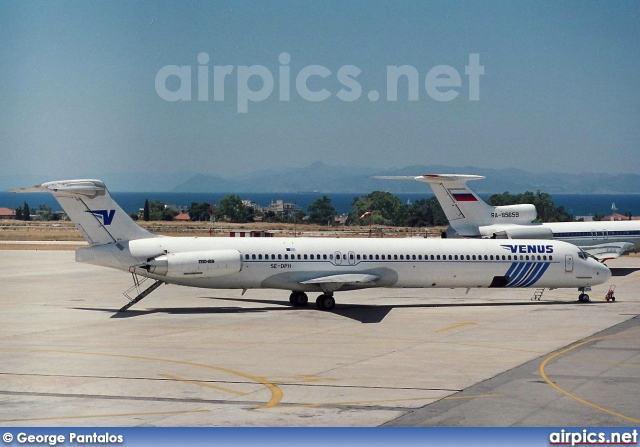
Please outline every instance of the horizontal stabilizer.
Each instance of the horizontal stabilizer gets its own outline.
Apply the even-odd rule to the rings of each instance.
[[[427,174],[420,176],[416,177],[415,179],[422,182],[433,183],[462,182],[473,180],[480,180],[486,178],[483,176],[474,175],[452,174]]]
[[[123,242],[139,239],[152,238],[156,236],[136,224],[130,217],[111,197],[104,183],[96,179],[75,179],[73,180],[62,180],[43,183],[32,187],[14,189],[10,192],[21,193],[48,192],[52,194],[86,240],[92,246],[115,243],[121,251],[124,247]]]
[[[90,196],[94,196],[106,190],[104,183],[99,180],[87,179],[85,180],[78,180],[56,181],[43,183],[32,187],[18,188],[9,191],[13,193],[55,192],[68,192]]]
[[[484,179],[485,176],[456,174],[423,174],[425,175],[413,176],[374,176],[373,179],[392,180],[413,180],[430,183],[437,183],[456,182],[460,181],[465,182],[471,180],[477,180]]]

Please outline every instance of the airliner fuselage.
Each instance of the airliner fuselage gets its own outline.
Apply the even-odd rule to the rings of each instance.
[[[588,287],[602,282],[609,278],[609,270],[572,245],[555,241],[529,241],[523,242],[498,240],[453,240],[413,238],[399,239],[357,238],[182,238],[161,237],[130,241],[127,250],[122,251],[113,246],[92,247],[78,250],[77,260],[127,270],[134,264],[136,273],[170,283],[207,288],[271,288],[298,291],[326,291],[341,281],[313,282],[319,278],[344,275],[362,275],[365,280],[369,274],[369,281],[341,282],[340,291],[374,287],[539,287],[544,288],[567,287]],[[182,253],[200,253],[202,259],[194,258],[191,263],[176,268],[175,272],[164,270],[159,274],[154,272],[154,259]],[[230,271],[223,275],[211,274],[206,267],[217,262],[217,255],[223,255]],[[236,252],[238,264],[231,266],[237,259],[228,259],[229,252]],[[105,250],[112,253],[107,257]]]

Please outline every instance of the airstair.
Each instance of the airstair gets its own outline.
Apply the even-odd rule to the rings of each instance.
[[[543,288],[539,288],[534,291],[534,294],[531,299],[533,301],[540,301],[545,289]]]
[[[165,282],[160,280],[156,280],[152,285],[145,289],[146,290],[141,291],[141,286],[148,278],[143,276],[142,280],[138,279],[141,278],[133,272],[132,274],[134,285],[124,292],[123,291],[123,295],[130,301],[126,305],[120,308],[118,312],[123,312],[127,310],[132,306],[147,296],[155,290]],[[134,297],[130,296],[130,294],[135,291],[137,295]]]

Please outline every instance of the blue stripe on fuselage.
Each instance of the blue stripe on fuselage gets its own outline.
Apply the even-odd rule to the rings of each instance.
[[[526,287],[535,280],[536,277],[543,265],[542,263],[536,263],[529,274],[527,276],[521,283],[516,286],[520,287]]]
[[[517,268],[515,270],[512,277],[507,285],[507,286],[512,287],[518,282],[521,280],[528,270],[531,263],[527,262],[525,263],[517,263],[519,264]]]
[[[536,283],[543,275],[549,266],[550,262],[535,263],[529,262],[513,262],[505,275],[509,280],[506,287],[528,287]]]
[[[522,287],[528,287],[534,284],[540,279],[547,269],[549,267],[550,263],[543,263],[541,264],[537,264],[540,266],[535,274],[531,276],[531,278],[527,282],[522,285]]]

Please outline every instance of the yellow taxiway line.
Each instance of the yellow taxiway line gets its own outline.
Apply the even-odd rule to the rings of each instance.
[[[546,372],[547,365],[554,359],[564,355],[573,350],[591,343],[619,336],[621,334],[614,334],[614,335],[592,338],[570,346],[547,357],[541,364],[539,368],[539,372],[543,380],[548,384],[561,393],[583,404],[603,412],[631,421],[636,423],[640,423],[640,419],[625,415],[603,407],[588,401],[577,396],[562,388],[549,378]]]

